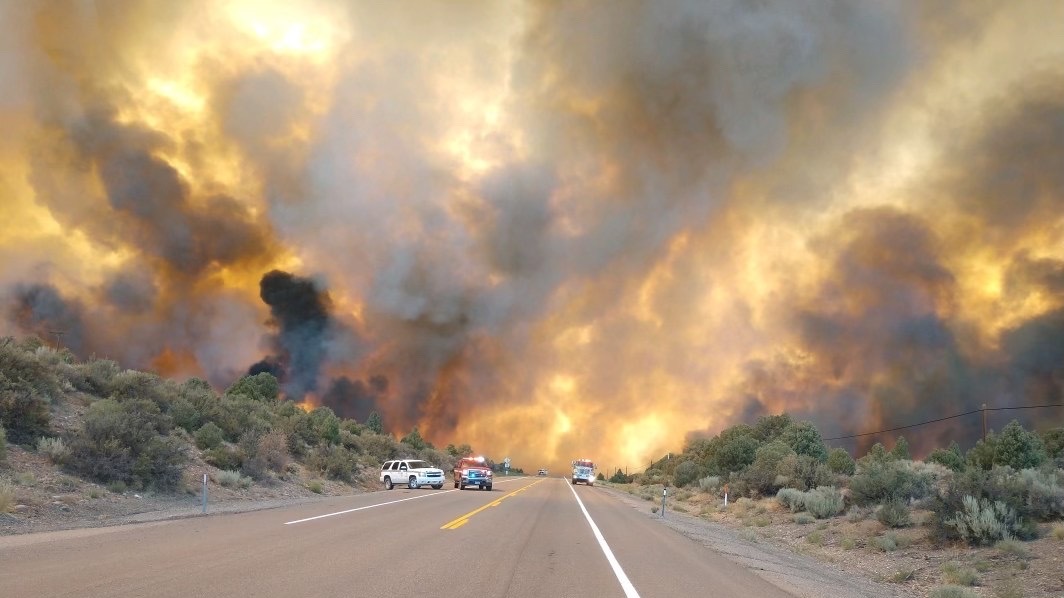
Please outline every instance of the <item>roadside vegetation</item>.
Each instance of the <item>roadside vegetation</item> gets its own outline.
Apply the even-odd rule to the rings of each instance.
[[[913,460],[906,440],[899,436],[890,449],[877,443],[856,459],[841,448],[828,449],[816,427],[785,415],[763,416],[752,425],[733,425],[714,437],[692,440],[681,453],[656,461],[645,472],[629,476],[618,470],[606,480],[650,502],[651,509],[659,509],[663,487],[670,487],[671,509],[742,527],[749,539],[776,534],[801,552],[817,551],[836,561],[854,560],[863,552],[870,562],[892,562],[877,576],[891,583],[923,583],[929,595],[1053,595],[1034,592],[1016,593],[1014,577],[1031,574],[1032,546],[1059,552],[1064,534],[1064,446],[1064,427],[1036,433],[1014,421],[963,453],[956,444],[932,451],[924,460]],[[916,558],[907,569],[898,558],[914,551],[964,557],[932,572]],[[724,507],[723,493],[728,492],[729,506]],[[974,594],[971,586],[982,587]]]
[[[0,338],[0,484],[0,508],[10,508],[12,488],[28,480],[6,464],[9,443],[44,457],[67,475],[96,483],[115,492],[146,491],[169,493],[188,491],[189,467],[212,467],[211,479],[223,486],[238,489],[303,476],[312,491],[321,492],[320,478],[351,485],[373,485],[381,462],[399,458],[421,458],[448,471],[459,457],[473,453],[468,444],[437,449],[414,428],[399,441],[386,432],[380,414],[374,413],[364,422],[341,418],[326,406],[306,411],[301,405],[281,398],[278,381],[268,373],[244,377],[219,394],[203,380],[193,378],[180,383],[143,372],[121,369],[116,362],[107,360],[77,361],[69,351],[52,349],[36,338]]]

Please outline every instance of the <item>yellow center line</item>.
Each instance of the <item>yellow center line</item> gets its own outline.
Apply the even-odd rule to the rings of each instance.
[[[471,517],[484,510],[490,507],[499,506],[503,500],[516,495],[543,481],[544,480],[537,480],[494,501],[461,516],[444,525],[439,529],[457,529],[466,524]]]

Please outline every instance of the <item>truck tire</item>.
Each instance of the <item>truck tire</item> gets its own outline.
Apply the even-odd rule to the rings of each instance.
[[[433,484],[432,487],[434,489],[440,490],[443,486],[442,482],[441,484]]]
[[[407,484],[409,489],[417,489],[419,486],[416,476],[410,476],[408,480],[408,484]]]
[[[389,475],[384,478],[384,486],[386,490],[390,490],[394,487],[391,479]]]

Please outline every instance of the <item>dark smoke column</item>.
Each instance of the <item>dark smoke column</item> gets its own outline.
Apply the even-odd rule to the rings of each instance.
[[[273,339],[278,355],[266,359],[252,366],[249,372],[271,371],[281,380],[288,399],[299,400],[308,392],[316,390],[319,372],[325,355],[325,345],[330,336],[332,324],[328,311],[329,301],[327,294],[319,290],[312,280],[295,276],[277,269],[264,275],[260,282],[260,297],[271,309],[272,321],[279,329],[278,335]]]

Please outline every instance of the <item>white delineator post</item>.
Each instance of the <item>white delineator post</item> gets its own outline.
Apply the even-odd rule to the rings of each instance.
[[[664,518],[665,516],[666,502],[667,490],[668,489],[663,487],[662,504],[661,513],[661,517]]]
[[[728,484],[725,484],[724,489],[724,507],[727,508],[728,504]]]
[[[207,513],[208,494],[208,476],[205,472],[203,475],[202,488],[202,513],[205,514]]]

